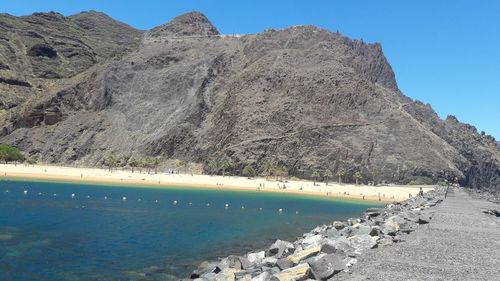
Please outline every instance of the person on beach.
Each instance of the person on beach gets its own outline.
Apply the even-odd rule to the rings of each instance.
[[[423,194],[423,190],[421,186],[418,194],[418,195],[422,197],[423,197],[424,193]]]

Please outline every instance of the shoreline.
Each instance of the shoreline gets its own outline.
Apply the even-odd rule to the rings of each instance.
[[[370,202],[387,203],[403,201],[408,199],[410,193],[414,197],[418,192],[420,186],[376,186],[330,183],[326,186],[324,182],[316,182],[297,180],[289,180],[284,183],[264,178],[255,178],[249,179],[244,177],[179,174],[167,174],[163,173],[149,174],[119,170],[111,172],[103,169],[66,167],[60,166],[12,164],[0,164],[0,179],[25,180],[36,180],[77,183],[98,184],[117,186],[124,185],[128,187],[160,188],[164,189],[173,188],[183,188],[234,191],[275,193],[312,196],[324,199],[345,200],[361,202]],[[425,193],[434,188],[429,186],[422,186]],[[286,189],[280,189],[281,186],[286,185]]]

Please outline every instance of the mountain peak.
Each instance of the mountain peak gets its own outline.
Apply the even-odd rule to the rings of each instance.
[[[205,15],[199,12],[192,12],[186,13],[176,17],[169,22],[163,25],[154,28],[148,31],[146,36],[153,37],[157,37],[166,36],[170,37],[181,36],[193,36],[218,35],[219,33],[217,29],[212,24]]]

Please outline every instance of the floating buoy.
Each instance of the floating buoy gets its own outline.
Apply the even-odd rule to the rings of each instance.
[[[27,190],[24,190],[23,194],[24,193],[25,196],[28,192]]]
[[[109,198],[106,196],[104,196],[104,200],[107,200]]]
[[[90,198],[90,195],[87,195],[87,198]]]
[[[128,199],[126,197],[122,197],[122,200],[125,201]]]
[[[37,194],[40,196],[43,194],[40,192]]]
[[[299,214],[298,210],[297,212],[296,210],[295,214]]]
[[[225,208],[228,208],[229,206],[230,205],[226,203],[225,206]]]
[[[174,199],[173,204],[177,204],[178,203],[176,199],[175,201]]]
[[[73,192],[71,195],[71,198],[75,198],[75,194]]]
[[[55,197],[58,195],[55,193],[52,195]]]
[[[210,206],[210,203],[207,203],[206,205],[207,207]]]
[[[158,200],[155,200],[155,203],[158,203]]]
[[[280,212],[282,212],[284,210],[281,208],[277,210]]]
[[[241,209],[244,209],[246,207],[242,206]]]
[[[259,208],[259,211],[262,211],[262,208]]]

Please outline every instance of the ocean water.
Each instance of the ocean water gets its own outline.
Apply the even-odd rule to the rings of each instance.
[[[138,280],[136,273],[152,267],[162,268],[163,277],[186,277],[201,261],[234,254],[243,254],[253,249],[266,247],[277,238],[291,240],[318,225],[360,215],[364,209],[377,205],[366,203],[329,200],[319,198],[258,192],[247,192],[178,188],[161,189],[138,187],[125,187],[64,183],[0,180],[0,280],[35,280],[39,281],[76,280]]]

